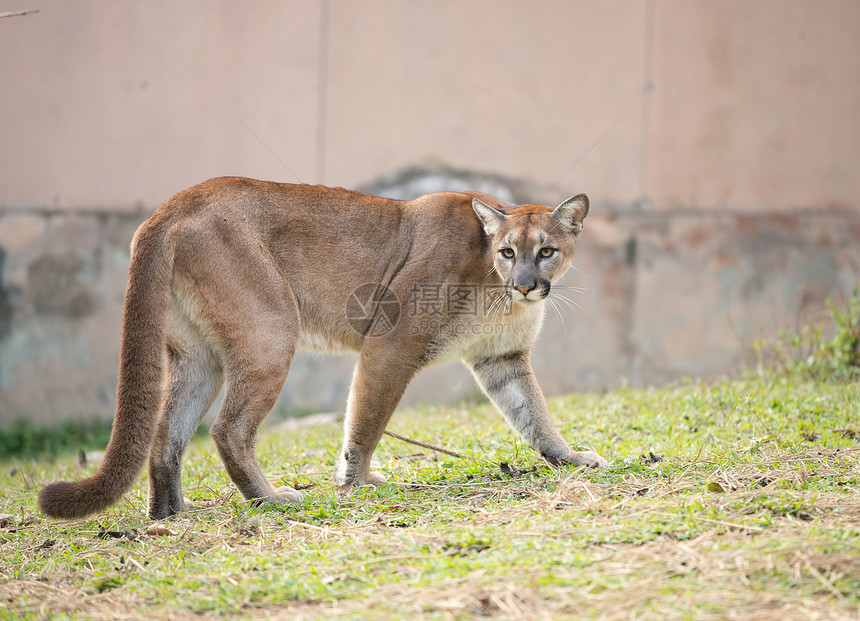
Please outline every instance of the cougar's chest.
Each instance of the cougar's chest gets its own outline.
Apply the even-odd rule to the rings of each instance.
[[[512,351],[521,351],[530,349],[542,326],[544,314],[544,304],[540,303],[529,307],[514,308],[511,314],[491,317],[479,317],[449,330],[450,334],[439,343],[438,350],[428,364],[438,364],[463,359],[475,359],[491,357],[508,353]]]

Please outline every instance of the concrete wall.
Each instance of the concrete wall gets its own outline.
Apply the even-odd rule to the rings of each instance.
[[[23,415],[39,420],[112,414],[122,296],[133,229],[170,194],[221,173],[360,188],[391,195],[471,187],[529,202],[552,202],[584,190],[594,202],[568,283],[587,290],[574,299],[584,310],[550,318],[534,364],[548,393],[619,384],[661,383],[688,374],[709,376],[737,368],[747,343],[762,332],[820,316],[826,297],[849,291],[860,273],[860,4],[852,0],[693,3],[684,0],[499,2],[490,0],[377,1],[203,1],[132,3],[0,0],[0,11],[40,8],[35,15],[0,20],[0,425]],[[351,359],[307,357],[297,361],[283,397],[284,406],[303,409],[343,407]],[[406,395],[411,402],[474,394],[475,386],[462,370],[450,366],[423,374]]]

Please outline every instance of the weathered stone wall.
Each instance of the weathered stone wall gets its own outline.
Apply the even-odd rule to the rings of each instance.
[[[818,320],[826,298],[847,294],[860,277],[860,215],[854,213],[807,211],[784,215],[707,212],[658,212],[596,203],[586,221],[574,266],[557,290],[574,304],[560,303],[561,315],[551,309],[533,363],[544,389],[550,393],[667,382],[685,376],[708,377],[738,370],[753,339],[799,321]],[[135,229],[147,214],[76,213],[31,211],[0,213],[0,398],[3,424],[22,416],[38,422],[90,416],[111,417],[114,407],[123,291],[129,262],[128,245]],[[279,402],[286,410],[341,410],[345,403],[355,357],[298,356]],[[498,177],[438,168],[431,170],[408,169],[367,186],[365,190],[397,198],[406,198],[442,188],[472,188],[523,203],[540,188]],[[426,370],[410,386],[405,403],[451,401],[475,396],[479,390],[463,365],[450,365]],[[546,201],[553,204],[564,198],[556,192]]]
[[[0,341],[0,419],[7,424],[12,418],[25,417],[38,421],[99,415],[106,416],[113,409],[122,300],[129,261],[128,245],[135,228],[142,220],[142,214],[75,213],[30,210],[0,212],[0,257],[4,258],[0,277],[0,298],[5,301]]]
[[[480,0],[318,0],[196,0],[111,3],[100,0],[0,0],[0,10],[39,8],[40,13],[0,21],[0,324],[0,425],[22,415],[40,421],[112,413],[122,304],[131,233],[167,197],[206,178],[226,174],[358,188],[404,198],[436,189],[477,189],[523,201],[554,201],[585,191],[594,204],[567,285],[586,289],[569,295],[583,310],[568,310],[563,322],[551,311],[534,365],[547,392],[667,381],[683,375],[712,375],[736,369],[753,337],[823,314],[825,298],[847,293],[860,279],[860,173],[860,3],[855,0],[727,0],[718,3],[681,0],[546,0],[539,3]],[[292,409],[341,408],[350,382],[351,359],[307,357],[296,363],[281,401]],[[406,401],[450,400],[477,392],[470,376],[456,366],[430,370],[409,390]]]

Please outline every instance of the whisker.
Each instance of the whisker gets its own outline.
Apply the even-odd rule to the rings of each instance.
[[[504,300],[503,304],[496,308],[492,320],[494,323],[496,320],[496,318],[501,311],[502,316],[506,315],[508,311],[508,305],[512,301],[510,297],[505,294],[502,299]]]
[[[575,313],[578,318],[584,318],[582,312],[578,309],[566,303],[565,302],[565,307],[566,305],[567,309],[571,310]],[[556,302],[560,302],[560,300],[556,300]]]
[[[495,304],[495,299],[491,299],[488,297],[486,297],[482,309],[482,315],[484,318],[488,317],[493,305]]]
[[[576,310],[571,304],[569,300],[560,294],[556,293],[552,293],[545,299],[550,300],[554,303],[560,308],[562,308],[561,304],[564,304],[567,309]]]
[[[562,299],[560,296],[556,295],[554,299],[556,303],[562,304],[568,309],[573,311],[580,317],[582,316],[579,310],[575,307],[572,304],[569,300]]]
[[[498,305],[502,303],[502,296],[498,296],[493,298],[491,302],[487,308],[484,316],[491,322],[492,322],[495,314],[495,310]]]
[[[491,308],[489,313],[492,320],[494,321],[497,313],[504,303],[504,296],[499,296],[496,301]]]
[[[491,299],[489,304],[486,309],[484,316],[488,318],[492,312],[498,307],[499,307],[506,296],[504,294],[500,294],[495,297]]]
[[[572,299],[567,296],[563,295],[564,294],[554,291],[553,291],[555,299],[562,302],[563,302],[571,306],[574,302]]]
[[[504,307],[506,303],[506,296],[502,295],[504,296],[500,296],[500,302],[494,309],[493,314],[491,320],[494,324],[497,320],[497,317]]]
[[[556,293],[555,298],[557,300],[565,303],[575,310],[580,317],[588,318],[588,314],[582,306],[575,301],[559,293]]]
[[[546,300],[549,303],[550,309],[551,307],[558,317],[561,323],[565,337],[569,336],[566,329],[565,319],[556,301],[551,298],[547,297]]]
[[[586,293],[588,290],[585,288],[576,286],[568,285],[553,285],[553,289],[560,289],[569,290],[578,293]]]

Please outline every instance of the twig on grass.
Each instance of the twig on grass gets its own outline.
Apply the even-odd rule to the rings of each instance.
[[[419,441],[407,438],[386,430],[384,433],[404,442],[423,447],[431,450],[449,455],[458,458],[464,458],[462,454],[443,448]]]

